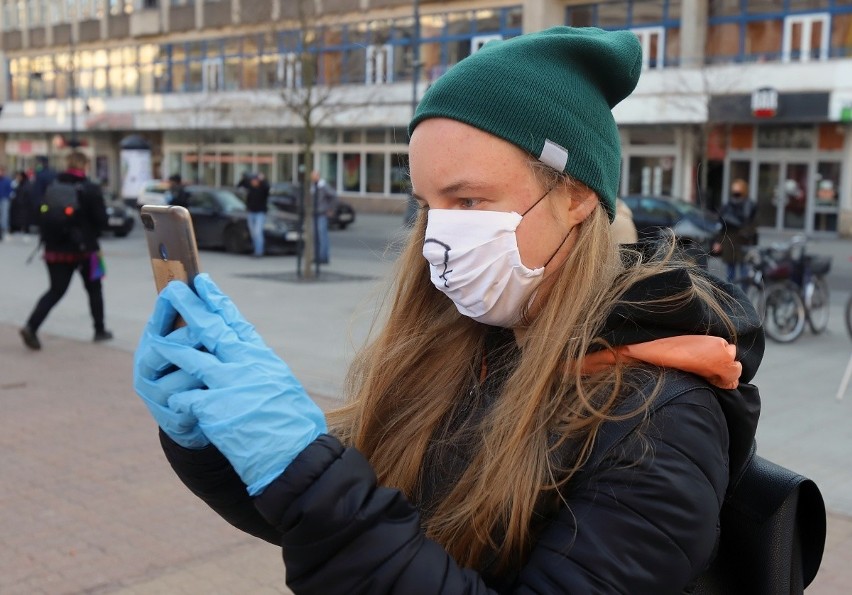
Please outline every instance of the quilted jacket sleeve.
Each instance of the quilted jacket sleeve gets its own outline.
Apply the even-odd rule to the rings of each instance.
[[[510,592],[518,593],[678,593],[711,562],[717,538],[719,512],[728,481],[728,435],[725,420],[714,394],[705,387],[688,391],[656,411],[640,436],[633,434],[589,478],[566,492],[567,503],[540,535]],[[493,593],[476,572],[460,568],[441,546],[423,536],[417,511],[398,491],[378,486],[369,463],[355,449],[344,449],[336,439],[325,434],[312,443],[255,502],[263,517],[280,532],[289,585],[297,593],[383,594]]]

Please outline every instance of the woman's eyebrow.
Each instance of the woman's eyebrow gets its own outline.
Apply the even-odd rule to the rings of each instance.
[[[436,193],[441,196],[455,196],[461,194],[473,192],[480,192],[491,189],[493,185],[484,181],[479,181],[464,180],[447,185],[439,189]],[[415,192],[411,192],[411,197],[416,200],[428,202]]]

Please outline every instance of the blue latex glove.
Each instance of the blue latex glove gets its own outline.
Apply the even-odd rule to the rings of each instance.
[[[168,398],[175,393],[204,387],[203,383],[181,369],[175,369],[174,365],[152,349],[152,344],[159,340],[173,328],[177,313],[169,303],[163,300],[157,300],[153,313],[143,333],[134,356],[134,388],[143,401],[158,424],[171,439],[185,448],[202,448],[210,443],[198,425],[198,420],[189,412],[177,412],[168,407]],[[197,344],[192,338],[188,328],[182,327],[168,334],[168,340],[193,346]]]
[[[262,340],[251,325],[245,320],[228,297],[221,292],[207,275],[199,275],[194,281],[195,293],[184,283],[172,282],[162,292],[159,299],[170,304],[188,324],[189,337],[171,334],[151,342],[151,349],[199,382],[206,388],[189,387],[173,394],[168,400],[168,407],[172,412],[196,417],[202,432],[228,459],[253,496],[258,494],[277,478],[300,452],[326,429],[324,414],[310,398],[288,367]],[[208,351],[201,351],[192,344],[193,339]]]

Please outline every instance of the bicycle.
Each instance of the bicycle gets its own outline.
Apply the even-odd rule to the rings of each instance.
[[[746,261],[749,266],[749,274],[738,280],[763,321],[766,334],[772,340],[783,343],[791,342],[803,334],[806,323],[816,335],[826,329],[828,323],[830,294],[825,277],[831,266],[831,258],[806,254],[806,237],[797,235],[790,242],[752,248],[746,253]]]

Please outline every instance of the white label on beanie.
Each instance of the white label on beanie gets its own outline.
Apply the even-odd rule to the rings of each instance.
[[[561,146],[547,139],[546,138],[539,160],[542,162],[558,171],[564,171],[568,158],[568,151]]]

